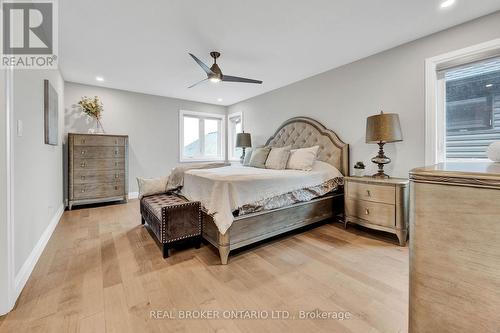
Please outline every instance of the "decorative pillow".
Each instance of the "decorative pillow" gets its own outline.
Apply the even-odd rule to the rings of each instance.
[[[137,176],[137,180],[139,189],[139,200],[144,196],[148,196],[154,194],[165,193],[169,176],[162,177],[149,179],[138,177]]]
[[[250,159],[249,166],[254,167],[261,168],[265,168],[265,164],[269,154],[271,148],[265,147],[261,148],[257,148],[253,151]]]
[[[268,169],[273,169],[280,170],[285,169],[287,164],[288,160],[290,154],[291,146],[285,146],[287,147],[275,148],[271,148],[271,150],[265,163],[265,167]]]
[[[290,151],[290,154],[286,168],[289,169],[301,170],[308,171],[312,170],[313,165],[316,158],[319,146],[315,146],[307,148],[294,149]]]
[[[249,166],[251,157],[252,155],[252,151],[254,150],[250,149],[247,149],[245,152],[245,158],[243,162],[244,167],[245,166]]]

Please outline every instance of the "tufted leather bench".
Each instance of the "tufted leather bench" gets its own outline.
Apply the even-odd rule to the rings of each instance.
[[[169,257],[169,248],[181,240],[191,239],[196,241],[196,247],[200,248],[202,229],[201,224],[201,207],[200,202],[191,202],[186,199],[175,194],[166,193],[143,197],[140,202],[141,223],[146,225],[155,237],[162,248],[164,258]]]

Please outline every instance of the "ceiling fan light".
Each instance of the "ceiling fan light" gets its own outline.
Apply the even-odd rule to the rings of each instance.
[[[441,8],[447,8],[452,6],[455,2],[455,0],[447,0],[443,1],[440,5]]]
[[[214,78],[210,78],[209,80],[214,83],[217,83],[221,81],[221,79],[216,77],[212,77]]]

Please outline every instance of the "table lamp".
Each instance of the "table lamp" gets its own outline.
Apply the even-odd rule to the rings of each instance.
[[[251,137],[250,133],[241,132],[243,133],[238,133],[236,137],[236,147],[238,148],[242,148],[242,154],[240,158],[241,163],[243,164],[245,157],[245,148],[247,148],[251,147]]]
[[[379,154],[371,159],[372,162],[378,165],[378,172],[371,177],[383,179],[391,177],[384,173],[384,165],[390,163],[391,159],[385,155],[383,148],[386,143],[403,141],[401,128],[398,114],[390,113],[384,113],[381,110],[380,114],[368,117],[366,125],[366,143],[377,143],[379,146]]]

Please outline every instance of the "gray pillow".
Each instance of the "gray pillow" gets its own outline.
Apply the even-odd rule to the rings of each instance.
[[[265,147],[261,148],[257,148],[252,152],[249,164],[249,166],[254,167],[261,168],[265,168],[265,163],[270,152],[271,148]]]
[[[287,164],[288,160],[290,154],[291,146],[287,146],[285,147],[277,148],[272,148],[265,163],[265,167],[268,169],[272,169],[281,170],[285,169]]]

